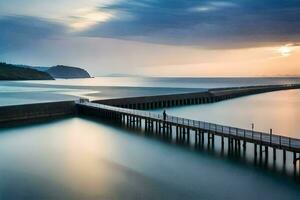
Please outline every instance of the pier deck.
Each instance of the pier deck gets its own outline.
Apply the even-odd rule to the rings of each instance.
[[[273,148],[273,157],[276,161],[276,150],[283,150],[283,156],[285,161],[287,151],[293,152],[294,156],[294,164],[298,160],[297,153],[300,153],[300,139],[292,138],[279,135],[260,132],[250,130],[227,126],[211,123],[172,116],[167,116],[165,120],[162,114],[158,114],[146,111],[122,108],[111,106],[88,102],[84,102],[80,103],[77,103],[79,113],[101,117],[124,124],[130,127],[140,127],[144,126],[147,131],[155,132],[168,135],[172,137],[172,130],[176,128],[176,137],[179,137],[189,143],[192,132],[193,131],[195,138],[195,142],[202,142],[206,134],[208,142],[214,143],[214,136],[221,136],[222,149],[224,145],[224,138],[227,138],[228,142],[228,148],[233,147],[233,143],[238,147],[243,142],[243,147],[246,148],[246,143],[253,143],[255,146],[255,157],[257,154],[257,146],[259,146],[260,156],[263,153],[262,146],[266,148],[264,151],[267,157],[267,147]]]
[[[168,116],[164,119],[164,115],[146,111],[145,110],[155,108],[194,104],[200,104],[211,103],[233,98],[260,93],[292,89],[300,89],[300,84],[290,84],[288,85],[256,86],[229,88],[211,89],[206,91],[193,93],[163,95],[102,100],[93,102],[82,100],[78,102],[71,101],[24,105],[0,107],[0,126],[14,122],[18,123],[27,121],[30,122],[41,118],[48,119],[70,115],[74,116],[83,114],[98,117],[104,120],[110,120],[116,123],[122,124],[132,128],[144,128],[145,132],[162,135],[169,138],[173,138],[173,132],[176,132],[176,138],[183,142],[188,143],[193,142],[197,145],[203,145],[206,141],[208,146],[213,145],[215,141],[215,136],[220,137],[223,151],[225,139],[228,143],[228,150],[235,151],[240,151],[241,145],[245,150],[248,142],[254,145],[254,154],[256,159],[258,152],[261,159],[264,153],[266,160],[268,157],[269,148],[273,148],[273,159],[276,160],[277,150],[281,150],[283,154],[283,161],[286,162],[286,152],[292,152],[294,166],[299,159],[298,155],[300,152],[300,140],[295,138],[243,129],[195,120],[182,118],[173,116]],[[196,137],[192,142],[191,136]]]

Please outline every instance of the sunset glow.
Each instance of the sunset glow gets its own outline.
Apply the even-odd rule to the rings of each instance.
[[[3,61],[11,63],[25,63],[29,65],[48,66],[54,63],[62,63],[66,65],[84,66],[92,75],[120,74],[162,76],[300,76],[300,53],[298,49],[300,38],[300,22],[298,18],[300,11],[298,1],[279,2],[275,3],[271,0],[261,1],[256,0],[252,1],[177,1],[172,2],[164,0],[131,1],[119,0],[79,0],[73,1],[63,0],[58,4],[46,1],[28,0],[24,1],[13,0],[9,1],[0,1],[0,25],[4,31],[0,32],[0,54]],[[259,12],[267,9],[269,12]]]
[[[278,50],[281,55],[285,57],[290,56],[290,55],[292,52],[292,50],[290,46],[289,45],[285,45],[285,46],[280,47]]]
[[[211,200],[252,200],[256,199],[271,200],[300,200],[300,154],[300,0],[0,0],[0,200],[42,199],[94,200],[132,200],[136,199],[149,200]]]
[[[69,25],[75,31],[82,31],[89,28],[98,23],[104,22],[108,20],[113,17],[113,14],[99,11],[93,8],[84,8],[82,9],[78,9],[76,12],[78,16],[73,16],[75,17],[71,18],[71,21]]]

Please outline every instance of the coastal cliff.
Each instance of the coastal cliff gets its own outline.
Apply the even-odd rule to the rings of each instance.
[[[75,78],[91,78],[91,77],[87,71],[83,69],[77,67],[73,67],[61,65],[57,65],[57,66],[52,67],[45,71],[48,73],[53,77],[56,78],[70,79]]]
[[[40,71],[30,68],[20,67],[16,65],[4,63],[0,63],[0,80],[52,80],[54,79],[52,76],[45,72]]]

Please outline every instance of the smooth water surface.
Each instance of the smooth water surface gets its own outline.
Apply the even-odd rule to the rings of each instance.
[[[209,104],[193,105],[167,108],[166,110],[169,115],[179,116],[185,118],[210,122],[225,125],[247,129],[251,130],[253,122],[254,124],[254,129],[258,131],[269,132],[272,127],[273,133],[293,137],[300,138],[300,125],[299,121],[300,117],[300,90],[287,90],[285,91],[279,91],[248,96],[228,100]],[[158,109],[154,112],[162,112],[162,109]]]
[[[242,78],[236,77],[237,78],[209,77],[145,77],[96,77],[89,79],[60,79],[53,81],[24,81],[27,82],[54,85],[84,86],[105,86],[114,87],[118,86],[129,87],[157,87],[180,88],[211,88],[234,87],[244,86],[265,85],[292,84],[300,83],[300,78],[296,77],[295,78],[291,77],[264,77],[256,78],[246,77]]]
[[[147,199],[231,199],[265,199],[280,200],[299,199],[300,193],[299,184],[293,180],[284,176],[280,176],[257,167],[212,155],[206,152],[195,150],[190,147],[186,147],[145,136],[140,132],[128,131],[89,119],[77,118],[71,118],[48,123],[2,129],[0,131],[0,199]]]
[[[287,84],[300,83],[300,78],[191,78],[137,77],[95,77],[97,78],[81,79],[62,79],[46,81],[0,81],[0,105],[8,105],[23,104],[54,101],[61,100],[73,100],[82,97],[88,98],[92,100],[126,97],[144,96],[179,93],[204,91],[210,88],[233,87],[256,85]]]
[[[258,199],[262,198],[275,200],[290,199],[299,199],[300,194],[299,183],[292,178],[293,172],[291,161],[292,156],[288,153],[287,164],[283,166],[280,153],[276,162],[270,161],[263,165],[253,163],[253,147],[248,144],[246,154],[239,156],[227,155],[225,146],[225,154],[220,153],[220,142],[217,137],[214,150],[200,149],[195,149],[191,146],[180,145],[173,142],[168,142],[155,138],[146,136],[140,131],[136,132],[84,118],[71,118],[47,123],[0,129],[0,199],[137,199],[240,199]],[[7,105],[76,99],[80,96],[88,97],[92,99],[161,94],[179,92],[202,91],[206,88],[250,85],[254,83],[274,84],[299,82],[299,79],[202,79],[154,78],[147,79],[137,78],[99,78],[94,79],[76,80],[36,81],[14,82],[0,82],[0,105]],[[255,130],[267,131],[271,128],[277,133],[300,138],[300,126],[298,122],[300,115],[300,90],[290,90],[249,96],[211,104],[186,106],[167,109],[167,113],[178,116],[245,128],[251,128],[251,123],[255,124]],[[152,112],[162,112],[162,110],[155,110]]]

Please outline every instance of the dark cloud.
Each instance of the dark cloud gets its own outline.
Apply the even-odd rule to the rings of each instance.
[[[0,53],[7,52],[14,49],[19,48],[29,48],[34,45],[42,39],[46,39],[54,36],[63,34],[66,29],[62,26],[53,22],[47,21],[47,20],[35,17],[23,16],[4,16],[0,18]]]
[[[122,0],[110,5],[102,6],[99,9],[117,13],[117,17],[105,22],[100,23],[82,34],[90,36],[117,38],[178,45],[191,45],[222,48],[221,47],[229,48],[255,46],[269,43],[282,42],[298,42],[300,39],[300,0],[242,0],[220,1],[196,0]]]

